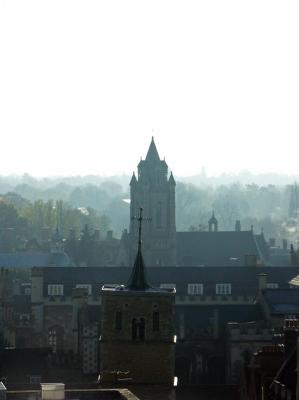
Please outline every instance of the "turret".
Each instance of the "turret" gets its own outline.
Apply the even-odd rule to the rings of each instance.
[[[209,226],[209,232],[213,232],[211,231],[217,232],[218,230],[218,221],[215,216],[214,212],[213,210],[212,216],[209,220],[208,222]]]
[[[135,172],[133,172],[132,177],[130,182],[130,186],[133,186],[137,184],[137,180],[135,174]]]
[[[171,171],[170,176],[168,181],[170,185],[175,186],[176,186],[176,184],[175,180],[173,176],[173,174]]]

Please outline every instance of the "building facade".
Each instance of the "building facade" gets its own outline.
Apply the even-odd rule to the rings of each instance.
[[[208,222],[209,231],[180,232],[176,231],[176,212],[175,199],[176,183],[171,171],[169,175],[168,166],[165,160],[161,160],[153,138],[152,139],[146,157],[139,162],[137,176],[133,173],[130,183],[130,226],[129,233],[125,230],[120,241],[117,265],[129,266],[133,264],[137,248],[138,228],[136,218],[139,208],[142,207],[147,220],[144,224],[143,231],[144,246],[143,253],[146,265],[150,267],[161,266],[248,266],[248,259],[255,260],[256,265],[271,265],[269,258],[269,249],[263,234],[254,234],[253,230],[242,231],[240,220],[236,225],[235,229],[231,231],[220,231],[218,221],[214,212]]]

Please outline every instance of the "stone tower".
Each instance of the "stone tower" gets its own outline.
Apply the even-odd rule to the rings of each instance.
[[[212,215],[208,222],[209,228],[209,232],[214,232],[212,231],[217,232],[218,230],[218,220],[216,219],[214,211],[213,211]]]
[[[137,253],[131,275],[128,284],[114,288],[104,286],[101,291],[102,297],[102,323],[100,347],[101,356],[100,363],[100,370],[101,382],[113,381],[118,377],[126,377],[131,379],[133,383],[145,383],[169,385],[173,385],[174,375],[174,349],[175,343],[174,339],[175,315],[174,309],[175,303],[175,289],[161,289],[151,287],[147,280],[145,267],[141,250],[141,232],[142,212],[141,208],[139,219],[139,236]]]
[[[137,248],[137,242],[138,230],[135,218],[140,207],[144,209],[144,214],[149,220],[144,226],[144,244],[143,253],[146,265],[151,266],[176,266],[176,235],[175,212],[175,188],[176,184],[172,173],[168,174],[168,167],[165,161],[160,159],[155,143],[153,137],[145,159],[141,160],[138,165],[138,176],[133,175],[130,184],[131,199],[130,210],[130,262],[132,265]]]

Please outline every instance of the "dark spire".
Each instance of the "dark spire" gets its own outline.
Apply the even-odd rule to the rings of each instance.
[[[141,247],[142,241],[141,243],[142,221],[143,221],[142,214],[143,210],[144,209],[140,208],[140,213],[138,218],[136,218],[139,223],[139,227],[138,248],[137,253],[134,264],[132,272],[128,282],[127,287],[130,290],[145,290],[151,288],[147,281],[146,271],[144,262],[142,254]]]
[[[137,183],[137,179],[136,178],[135,173],[134,171],[130,182],[130,186],[131,186]]]
[[[175,180],[172,173],[171,171],[169,179],[169,183],[175,186],[176,184]]]
[[[212,213],[211,219],[210,217],[209,223],[218,223],[217,219],[216,219],[214,211]]]
[[[209,231],[212,232],[214,230],[216,233],[218,230],[218,220],[216,219],[214,211],[213,210],[212,216],[209,220],[208,222],[209,224]]]
[[[146,161],[160,161],[160,158],[154,141],[154,137],[152,137],[151,143],[148,150],[146,157]]]

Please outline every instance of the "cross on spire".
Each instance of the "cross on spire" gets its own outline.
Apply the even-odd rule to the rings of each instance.
[[[143,212],[143,208],[141,207],[140,206],[139,213],[139,217],[133,217],[132,220],[137,220],[139,224],[138,231],[138,250],[142,249],[141,248],[142,238],[141,240],[142,228],[142,221],[151,221],[151,218],[143,218],[142,216]]]
[[[139,211],[139,217],[133,217],[132,220],[137,220],[139,224],[138,233],[138,249],[131,275],[128,283],[127,288],[131,290],[145,290],[151,288],[147,280],[145,267],[141,251],[141,244],[142,222],[151,219],[147,218],[143,218],[142,214],[144,209],[140,208]]]

